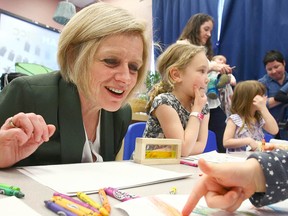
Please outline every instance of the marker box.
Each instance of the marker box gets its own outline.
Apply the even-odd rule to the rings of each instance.
[[[136,163],[145,164],[178,164],[180,163],[181,151],[181,146],[182,142],[180,139],[152,138],[136,138],[135,151],[134,160]]]

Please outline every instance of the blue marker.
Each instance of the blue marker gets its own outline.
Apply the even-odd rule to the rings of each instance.
[[[46,207],[58,215],[63,216],[77,216],[77,215],[62,207],[52,201],[48,200],[44,201]]]

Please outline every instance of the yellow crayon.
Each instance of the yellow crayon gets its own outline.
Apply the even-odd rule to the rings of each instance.
[[[101,214],[94,212],[91,210],[85,207],[71,201],[66,199],[59,196],[53,196],[51,199],[51,201],[55,202],[55,203],[64,208],[78,215],[79,216],[101,216]]]
[[[98,209],[101,214],[101,215],[105,216],[109,216],[109,212],[102,206],[98,203],[89,197],[89,196],[82,192],[77,192],[77,197],[84,202],[92,206],[93,207]]]
[[[102,205],[108,212],[109,214],[111,210],[111,209],[108,199],[107,195],[106,194],[106,193],[102,187],[100,190],[99,188],[99,193],[98,191]]]

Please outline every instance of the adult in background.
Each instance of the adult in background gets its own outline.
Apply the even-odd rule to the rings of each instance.
[[[284,100],[283,102],[278,96],[277,100],[274,98],[282,87],[287,83],[288,83],[288,77],[285,68],[286,65],[284,57],[282,53],[276,50],[269,50],[265,55],[263,59],[263,63],[267,73],[261,78],[258,80],[261,82],[266,86],[268,99],[267,100],[266,106],[267,106],[270,112],[276,120],[278,122],[283,119],[280,119],[280,115],[282,107],[286,104]],[[276,136],[275,138],[281,139],[280,131]]]
[[[187,40],[191,43],[195,45],[201,45],[206,47],[207,51],[207,57],[210,62],[209,65],[209,71],[207,72],[216,71],[222,73],[231,73],[232,69],[229,65],[215,62],[216,61],[211,61],[213,56],[213,52],[211,40],[211,35],[214,25],[214,21],[212,17],[206,14],[199,13],[194,15],[189,19],[180,36],[177,40]],[[227,152],[223,146],[223,136],[226,124],[225,122],[226,116],[224,112],[221,108],[221,103],[219,98],[213,99],[208,98],[209,108],[210,110],[209,129],[215,132],[217,141],[218,152],[222,153]]]
[[[105,3],[95,3],[83,9],[74,16],[67,24],[60,35],[58,51],[58,60],[60,71],[43,75],[18,77],[5,87],[0,96],[0,124],[2,125],[6,119],[20,112],[35,113],[42,116],[46,123],[55,125],[56,130],[52,137],[40,146],[35,143],[26,142],[21,145],[32,145],[34,148],[27,148],[25,154],[18,155],[6,146],[5,148],[0,144],[0,167],[8,167],[14,165],[29,165],[60,164],[103,161],[114,161],[121,147],[124,136],[131,121],[132,114],[130,106],[124,105],[137,86],[142,84],[145,77],[148,60],[148,43],[146,37],[146,24],[138,20],[125,10]],[[9,161],[4,161],[8,157],[3,157],[6,153],[10,154]]]

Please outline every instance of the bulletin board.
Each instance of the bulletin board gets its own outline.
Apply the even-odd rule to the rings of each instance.
[[[11,13],[0,9],[0,76],[4,73],[15,72],[15,62],[34,63],[39,64],[45,66],[54,70],[58,70],[57,57],[57,47],[60,34],[59,30],[44,25],[31,20],[29,20]]]

